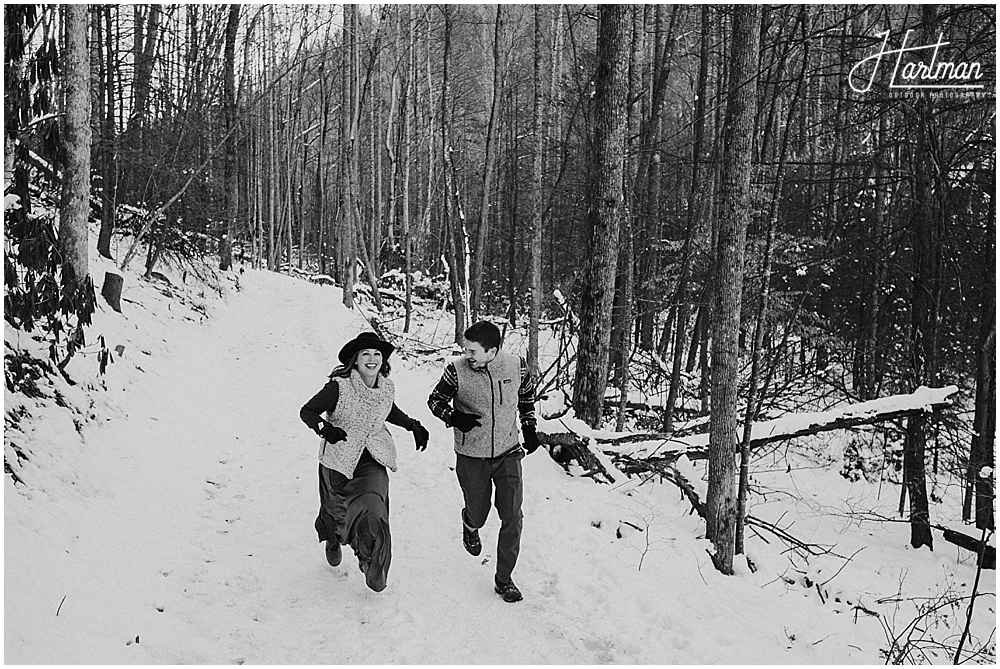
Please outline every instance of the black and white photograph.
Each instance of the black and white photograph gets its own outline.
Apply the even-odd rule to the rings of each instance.
[[[4,665],[996,665],[996,4],[985,4],[4,4]]]

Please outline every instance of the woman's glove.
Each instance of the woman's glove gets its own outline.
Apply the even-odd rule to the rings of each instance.
[[[533,453],[539,447],[540,443],[537,436],[536,430],[534,425],[524,425],[522,428],[522,433],[524,440],[524,447],[528,455]]]
[[[326,442],[331,444],[346,440],[347,438],[347,433],[341,428],[325,422],[320,423],[321,426],[319,432]]]
[[[429,438],[429,434],[426,428],[425,429],[419,421],[414,420],[410,430],[413,433],[415,445],[417,451],[422,451],[426,450],[427,445]]]
[[[450,417],[451,424],[465,434],[474,428],[482,426],[480,420],[481,416],[474,414],[462,412],[457,410],[453,410]]]

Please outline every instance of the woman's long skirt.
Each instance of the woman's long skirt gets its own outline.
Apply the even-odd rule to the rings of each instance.
[[[351,546],[365,575],[368,587],[377,592],[385,589],[391,558],[391,538],[388,521],[389,512],[388,471],[364,449],[352,479],[319,464],[320,511],[314,524],[321,542],[328,540]]]

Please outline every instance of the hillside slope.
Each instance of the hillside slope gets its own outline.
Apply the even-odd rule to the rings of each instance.
[[[465,663],[845,664],[882,662],[878,651],[887,645],[881,622],[854,609],[851,595],[829,603],[789,570],[781,544],[753,543],[760,571],[722,578],[711,565],[701,523],[673,488],[620,478],[613,487],[570,477],[542,451],[525,459],[524,538],[515,578],[526,600],[507,605],[491,591],[498,518],[493,514],[483,532],[484,553],[473,559],[461,547],[460,499],[449,430],[431,416],[424,402],[440,371],[440,360],[393,359],[398,404],[431,430],[429,449],[417,454],[409,434],[394,427],[400,467],[390,480],[393,559],[388,588],[379,595],[367,590],[348,549],[340,568],[327,567],[311,523],[317,509],[316,438],[298,419],[298,409],[325,381],[341,344],[368,324],[340,304],[340,290],[266,272],[246,271],[219,296],[132,279],[124,317],[101,306],[93,329],[126,351],[99,380],[93,358],[74,361],[70,373],[82,383],[68,392],[70,409],[5,391],[6,409],[22,403],[30,414],[10,436],[31,456],[18,467],[20,484],[5,476],[5,663],[212,663],[330,664]],[[928,560],[906,551],[904,530],[891,530],[874,560]],[[943,552],[933,560],[963,579],[974,572]],[[895,590],[897,575],[885,573],[886,589]],[[104,382],[107,390],[84,389]]]

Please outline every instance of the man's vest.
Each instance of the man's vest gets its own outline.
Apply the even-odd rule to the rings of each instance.
[[[379,376],[376,387],[368,388],[360,378],[357,372],[352,370],[349,378],[337,378],[339,397],[335,409],[326,415],[326,421],[344,430],[348,436],[345,441],[330,444],[321,438],[320,463],[352,479],[363,450],[367,449],[374,459],[392,471],[396,471],[396,452],[393,440],[385,424],[394,402],[394,383],[386,377]]]
[[[473,369],[465,357],[453,361],[458,380],[458,388],[454,400],[454,408],[460,411],[481,416],[481,426],[464,433],[453,427],[456,453],[479,458],[497,457],[518,446],[518,421],[517,417],[518,393],[521,382],[521,364],[518,356],[499,351],[496,357],[482,369]]]

